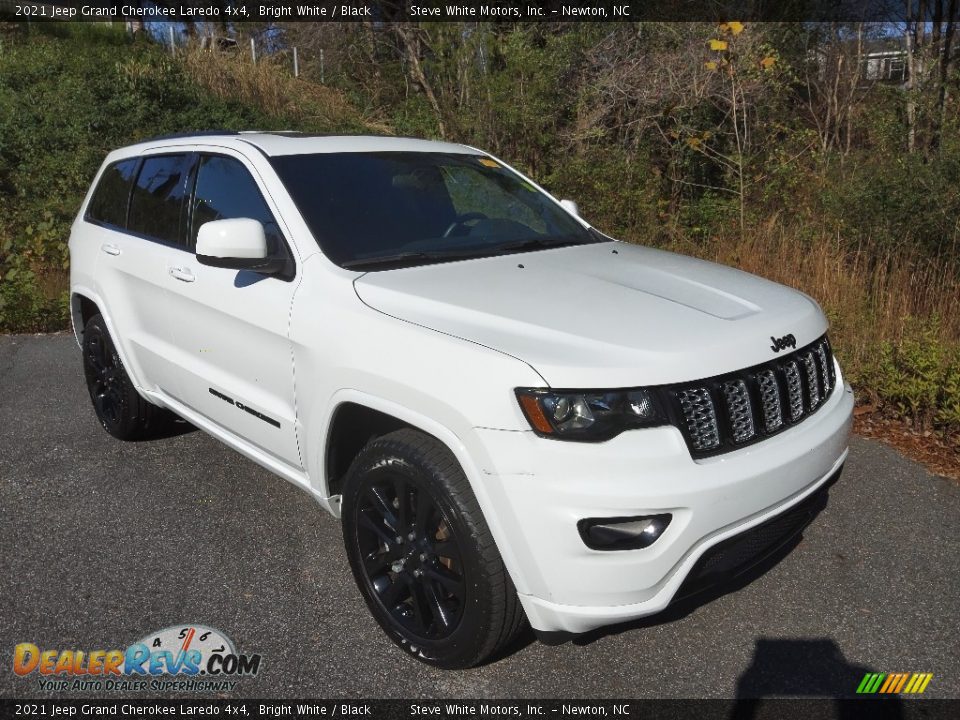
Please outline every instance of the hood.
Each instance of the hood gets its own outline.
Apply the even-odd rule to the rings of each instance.
[[[775,358],[773,339],[792,335],[798,348],[823,335],[828,324],[816,303],[805,294],[735,269],[676,254],[618,242],[610,242],[364,274],[355,281],[356,292],[365,304],[383,313],[504,352],[530,364],[552,388],[610,388],[683,382],[737,370]]]

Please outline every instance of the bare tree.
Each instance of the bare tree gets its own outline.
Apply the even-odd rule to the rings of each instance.
[[[863,68],[868,31],[864,23],[831,23],[820,28],[820,32],[807,35],[812,42],[807,49],[807,61],[804,65],[805,96],[809,117],[817,131],[822,151],[840,150],[845,155],[850,154],[853,119],[858,106],[867,95],[872,83],[865,78]]]

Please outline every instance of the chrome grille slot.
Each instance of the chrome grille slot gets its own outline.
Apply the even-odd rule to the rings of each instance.
[[[677,395],[684,418],[685,418],[691,444],[694,450],[703,451],[717,448],[720,442],[716,412],[712,398],[708,389],[704,387],[697,387],[679,391]]]
[[[791,361],[785,364],[783,368],[786,377],[790,419],[791,421],[795,421],[799,419],[803,413],[803,407],[802,388],[799,370],[796,362]]]
[[[825,339],[824,341],[818,344],[816,350],[823,383],[824,395],[828,397],[832,389],[833,381],[833,372],[832,362],[828,361],[829,348]]]
[[[763,364],[734,373],[667,388],[675,424],[681,429],[693,457],[703,457],[729,451],[761,440],[804,420],[827,402],[836,385],[831,347],[825,336],[816,342]]]
[[[768,369],[760,372],[757,377],[764,419],[764,428],[767,433],[772,433],[778,430],[783,425],[783,420],[780,396],[780,388],[773,370]]]
[[[741,443],[753,437],[755,433],[753,414],[746,384],[742,379],[724,381],[722,387],[725,400],[728,418],[734,442]]]
[[[818,406],[821,398],[818,371],[814,357],[813,350],[804,354],[802,358],[806,374],[809,401],[811,409]]]

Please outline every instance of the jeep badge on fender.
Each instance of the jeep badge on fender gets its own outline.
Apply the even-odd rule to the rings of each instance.
[[[345,553],[361,596],[386,635],[413,659],[444,668],[467,668],[503,651],[528,623],[545,643],[648,616],[769,556],[811,522],[846,459],[853,401],[827,337],[828,322],[818,306],[800,292],[726,266],[609,238],[580,217],[573,202],[558,200],[498,158],[464,145],[407,138],[226,132],[153,139],[109,153],[70,231],[71,311],[93,409],[104,430],[123,441],[159,434],[174,413],[306,492],[341,522]],[[301,528],[281,528],[295,554],[340,552],[319,542],[296,544]],[[775,357],[753,339],[782,326],[792,334],[771,339]],[[247,489],[251,514],[276,494]]]

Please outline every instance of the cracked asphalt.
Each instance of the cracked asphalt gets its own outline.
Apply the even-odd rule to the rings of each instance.
[[[411,698],[552,698],[850,696],[865,672],[933,672],[926,697],[960,697],[960,485],[931,474],[884,445],[855,437],[843,478],[831,489],[829,504],[797,544],[736,586],[645,621],[594,635],[576,644],[548,648],[525,636],[504,656],[480,668],[455,672],[434,670],[410,660],[380,633],[355,588],[341,545],[339,524],[303,493],[197,430],[147,442],[123,443],[108,436],[97,424],[83,383],[79,352],[71,335],[0,337],[0,698],[69,697],[39,691],[35,674],[23,679],[12,672],[13,647],[21,641],[59,649],[121,649],[151,631],[181,623],[201,623],[224,631],[242,652],[262,654],[260,675],[239,681],[234,697]]]

